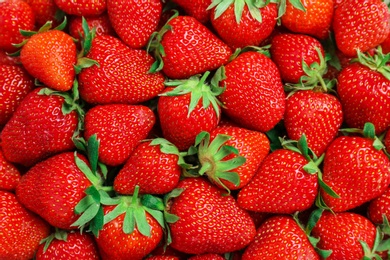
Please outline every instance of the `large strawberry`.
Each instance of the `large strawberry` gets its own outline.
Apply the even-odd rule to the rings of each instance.
[[[214,0],[210,7],[212,11],[211,18],[211,24],[223,41],[227,43],[232,49],[241,48],[248,46],[258,46],[264,40],[271,35],[277,21],[277,5],[274,3],[266,3],[266,1],[247,1],[241,0],[229,1],[232,3],[227,6],[226,1]]]
[[[141,48],[146,45],[151,35],[157,28],[162,10],[162,4],[160,0],[151,0],[147,1],[133,0],[107,0],[107,10],[112,26],[122,41],[132,48]]]
[[[35,253],[38,248],[40,241],[49,235],[50,231],[50,226],[38,216],[28,210],[19,202],[14,194],[10,192],[0,190],[0,217],[2,220],[0,223],[0,259],[33,259]]]
[[[222,65],[228,62],[229,58],[233,51],[211,31],[207,27],[191,16],[174,15],[160,31],[154,34],[152,40],[148,45],[149,51],[153,51],[157,61],[151,69],[153,71],[158,70],[162,70],[167,77],[174,79],[185,79],[198,74],[202,74],[207,71],[211,71],[216,69]]]
[[[41,94],[42,88],[36,88],[27,95],[22,101],[11,118],[4,127],[0,135],[4,154],[7,160],[11,162],[21,164],[25,166],[31,166],[40,161],[54,154],[73,149],[75,147],[72,138],[76,130],[78,123],[78,114],[74,111],[65,114],[61,111],[66,101],[63,97],[56,95],[49,95]]]
[[[94,104],[125,103],[134,104],[146,101],[155,97],[164,89],[164,76],[159,72],[151,74],[148,71],[154,60],[145,50],[128,48],[122,41],[115,37],[106,35],[94,37],[90,51],[86,57],[96,61],[99,65],[83,69],[79,75],[79,87],[80,95],[86,102]]]
[[[285,94],[278,68],[272,60],[261,52],[251,51],[241,53],[224,67],[226,78],[220,81],[220,85],[226,87],[225,91],[218,97],[223,104],[223,112],[230,118],[238,124],[246,128],[263,132],[269,131],[282,119],[285,109]]]
[[[97,16],[103,13],[107,8],[107,1],[105,0],[75,0],[71,1],[65,0],[53,0],[56,6],[67,14],[82,16]]]
[[[180,218],[174,223],[170,223],[169,226],[171,231],[172,239],[171,247],[183,252],[192,254],[215,253],[226,253],[242,249],[250,243],[255,236],[256,230],[253,221],[247,212],[239,208],[235,200],[231,195],[227,195],[225,191],[217,188],[209,182],[201,177],[196,178],[186,178],[179,183],[178,188],[184,190],[179,196],[172,199],[172,203],[170,207],[169,212],[178,216]]]
[[[333,19],[333,28],[337,47],[346,55],[351,57],[356,56],[358,48],[362,53],[381,44],[387,37],[390,31],[390,14],[385,3],[380,0],[345,0],[336,8]]]
[[[19,182],[21,178],[21,173],[18,168],[8,161],[6,159],[4,156],[2,151],[0,149],[0,190],[14,191]]]

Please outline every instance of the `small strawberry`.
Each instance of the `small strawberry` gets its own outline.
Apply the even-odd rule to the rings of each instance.
[[[185,16],[175,14],[158,33],[154,33],[148,45],[148,50],[153,53],[157,60],[150,71],[157,71],[162,70],[165,75],[172,79],[186,79],[192,76],[214,70],[227,62],[233,51],[211,31],[207,27],[191,16]]]
[[[0,217],[2,220],[0,223],[0,255],[2,259],[33,259],[35,253],[38,248],[40,241],[49,235],[50,231],[50,226],[39,217],[28,210],[19,202],[14,194],[10,192],[0,190]]]
[[[384,215],[387,219],[390,219],[390,188],[387,188],[380,196],[370,201],[367,209],[367,213],[368,217],[373,223],[377,224],[381,224],[383,223],[383,219]]]
[[[52,21],[53,26],[56,26],[60,24],[63,19],[63,15],[60,11],[60,10],[55,3],[54,0],[26,0],[25,2],[29,4],[32,9],[35,16],[35,23],[38,28],[42,26],[49,21]]]
[[[103,13],[103,12],[107,10],[107,5],[106,0],[74,0],[70,1],[66,0],[53,0],[56,6],[67,14],[82,16],[97,16]]]
[[[172,203],[169,210],[169,213],[176,215],[180,218],[174,223],[169,223],[172,239],[171,246],[180,251],[191,254],[215,253],[220,254],[234,251],[242,249],[250,243],[254,237],[256,232],[254,224],[247,212],[239,208],[234,198],[223,190],[218,189],[209,182],[201,177],[196,178],[187,178],[179,182],[178,188],[183,190],[180,195],[172,199]]]
[[[357,50],[365,52],[381,44],[387,37],[390,31],[390,14],[385,3],[380,0],[344,0],[335,10],[333,20],[333,29],[337,46],[345,55],[353,57],[357,54]]]
[[[21,178],[21,173],[12,163],[8,162],[4,156],[2,151],[0,149],[0,190],[13,191],[15,190]]]
[[[261,42],[270,36],[277,22],[277,5],[274,3],[269,3],[265,1],[248,1],[240,0],[230,1],[229,6],[226,1],[218,0],[214,0],[208,8],[212,10],[211,19],[211,23],[213,27],[222,40],[228,44],[232,49],[241,48],[248,46],[259,46]]]
[[[137,104],[151,99],[157,96],[164,88],[164,76],[159,72],[151,74],[148,71],[154,60],[145,50],[130,48],[117,38],[109,35],[103,35],[95,37],[92,43],[92,47],[86,57],[95,60],[99,65],[83,69],[79,75],[79,89],[81,98],[87,102],[93,104],[105,104],[120,103]]]
[[[147,43],[151,35],[157,28],[162,10],[162,2],[158,0],[141,1],[137,0],[107,0],[107,12],[112,26],[118,35],[125,44],[132,48],[136,48],[136,49],[144,47]]]
[[[87,111],[84,122],[84,139],[89,139],[92,135],[96,135],[100,143],[99,154],[99,160],[103,163],[112,166],[119,166],[125,162],[141,140],[145,139],[155,123],[155,116],[152,110],[145,106],[141,105],[113,104],[106,105],[99,105],[94,107]]]
[[[192,17],[193,17],[203,24],[205,24],[210,20],[210,16],[211,10],[207,9],[212,2],[212,0],[197,0],[193,1],[181,0],[172,0],[173,3],[175,3],[181,7],[185,12],[187,14]]]

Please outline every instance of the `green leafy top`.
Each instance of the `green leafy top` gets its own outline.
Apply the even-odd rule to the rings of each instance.
[[[339,130],[341,133],[346,134],[351,134],[351,133],[360,135],[373,140],[373,147],[377,150],[381,150],[385,151],[386,150],[384,145],[382,141],[384,137],[384,133],[382,136],[378,137],[376,135],[375,126],[370,122],[366,122],[364,125],[363,129],[357,128],[344,128]]]
[[[373,56],[369,52],[363,53],[359,50],[357,50],[357,58],[351,60],[351,62],[358,62],[365,66],[366,66],[372,70],[376,71],[383,75],[386,79],[390,80],[390,67],[386,65],[389,61],[390,57],[390,53],[384,54],[383,54],[381,46],[378,46]]]
[[[278,18],[282,17],[285,14],[286,10],[287,1],[289,1],[292,6],[301,11],[306,12],[306,10],[301,0],[276,0],[272,2],[275,2],[279,4],[278,13]]]
[[[44,254],[45,253],[53,240],[56,240],[67,241],[68,231],[57,228],[55,228],[55,231],[45,238],[40,241],[40,244],[45,244],[43,250]]]

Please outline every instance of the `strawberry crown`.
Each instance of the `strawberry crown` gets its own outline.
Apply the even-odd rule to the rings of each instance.
[[[301,0],[271,0],[271,2],[274,2],[279,4],[278,11],[278,18],[282,17],[285,14],[286,10],[287,1],[295,8],[304,12],[306,12],[306,10]]]
[[[363,129],[357,128],[348,128],[340,129],[339,131],[344,134],[358,134],[366,138],[372,139],[373,141],[373,147],[377,150],[383,150],[385,153],[386,151],[385,147],[382,141],[384,137],[384,133],[381,137],[376,136],[375,126],[370,122],[366,122],[364,125]]]
[[[60,229],[56,227],[55,226],[55,231],[45,238],[40,241],[40,244],[44,244],[43,252],[45,253],[49,247],[50,245],[54,240],[67,241],[68,231]]]
[[[369,52],[363,53],[358,49],[357,52],[357,58],[351,60],[351,62],[358,62],[374,71],[376,71],[383,75],[386,79],[390,80],[390,67],[386,65],[389,61],[390,57],[390,53],[384,54],[383,54],[381,46],[378,46],[376,50],[375,48],[375,52],[372,56]]]

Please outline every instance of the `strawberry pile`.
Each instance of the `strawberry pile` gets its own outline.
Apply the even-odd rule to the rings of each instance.
[[[56,259],[160,260],[277,259],[328,259],[332,260],[389,259],[390,247],[390,15],[386,0],[322,0],[312,1],[290,0],[170,0],[0,0],[0,260]]]

